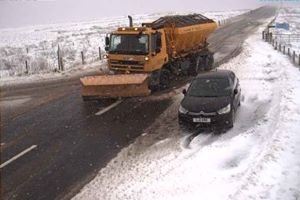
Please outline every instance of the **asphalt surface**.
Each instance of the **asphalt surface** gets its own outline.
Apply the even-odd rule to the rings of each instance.
[[[82,102],[80,95],[80,85],[78,79],[71,79],[67,81],[56,81],[28,85],[21,87],[1,88],[1,165],[30,147],[35,147],[12,162],[1,168],[1,199],[69,199],[73,196],[89,181],[123,148],[127,146],[143,133],[154,121],[172,102],[172,90],[143,98],[132,98],[123,100],[120,104],[102,115],[94,115],[99,111],[113,102]],[[275,15],[275,8],[265,7],[232,19],[227,25],[220,27],[209,40],[211,49],[216,52],[216,66],[227,61],[240,51],[242,42],[251,34],[256,31],[258,26],[263,23],[259,20],[269,18]]]

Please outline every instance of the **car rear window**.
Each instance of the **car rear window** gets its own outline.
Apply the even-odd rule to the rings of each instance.
[[[193,81],[187,93],[189,96],[202,97],[213,97],[226,96],[230,95],[230,90],[231,92],[229,80],[228,78],[198,78]]]

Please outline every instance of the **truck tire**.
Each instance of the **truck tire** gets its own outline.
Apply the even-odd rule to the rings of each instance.
[[[161,89],[165,89],[165,88],[169,87],[170,81],[170,75],[171,75],[170,71],[166,69],[162,69],[160,73],[160,87]]]
[[[214,59],[213,54],[210,54],[206,56],[205,55],[204,64],[205,62],[204,66],[206,71],[211,70],[213,67]]]
[[[188,75],[195,76],[199,73],[200,69],[201,62],[202,58],[201,57],[197,55],[198,56],[196,56],[193,58],[188,71]]]

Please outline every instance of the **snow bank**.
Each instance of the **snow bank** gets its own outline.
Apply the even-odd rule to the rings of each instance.
[[[164,199],[237,199],[300,199],[300,193],[300,93],[300,71],[292,65],[285,56],[273,50],[271,46],[261,40],[259,32],[254,36],[248,39],[243,46],[243,51],[229,63],[222,65],[221,68],[234,70],[240,80],[244,99],[238,112],[235,127],[222,135],[215,135],[211,133],[202,133],[192,140],[188,149],[184,144],[187,136],[179,131],[176,114],[181,97],[181,93],[174,97],[174,104],[168,108],[146,132],[127,148],[123,150],[88,184],[72,199],[120,199],[124,200],[135,199]],[[163,119],[164,125],[160,124]]]

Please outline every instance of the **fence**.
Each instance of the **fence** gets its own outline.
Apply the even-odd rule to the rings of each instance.
[[[55,72],[64,71],[65,69],[66,60],[65,58],[69,57],[69,55],[63,52],[63,51],[60,46],[61,45],[58,45],[56,53],[56,58],[51,57],[54,61],[57,60],[57,69],[56,66],[54,70]],[[81,63],[83,65],[87,64],[85,51],[80,51],[80,55],[79,53],[78,58],[80,57]],[[25,74],[28,74],[30,71],[30,59],[26,59],[25,62]],[[102,51],[101,47],[98,47],[97,52],[98,50],[97,56],[98,56],[97,60],[102,60]],[[29,50],[27,47],[26,49],[27,55],[29,51]],[[48,58],[46,55],[45,60],[49,59]],[[92,60],[95,61],[95,60],[96,59]]]
[[[293,42],[298,42],[296,43],[300,42],[300,34],[281,34],[275,33],[274,35],[274,39],[280,43],[283,44],[291,44]]]
[[[297,55],[296,51],[292,49],[290,44],[293,42],[297,42],[300,41],[300,34],[274,34],[266,29],[262,32],[262,39],[267,42],[271,44],[274,48],[276,50],[283,53],[283,54],[288,56],[294,64],[300,66],[300,54]]]

